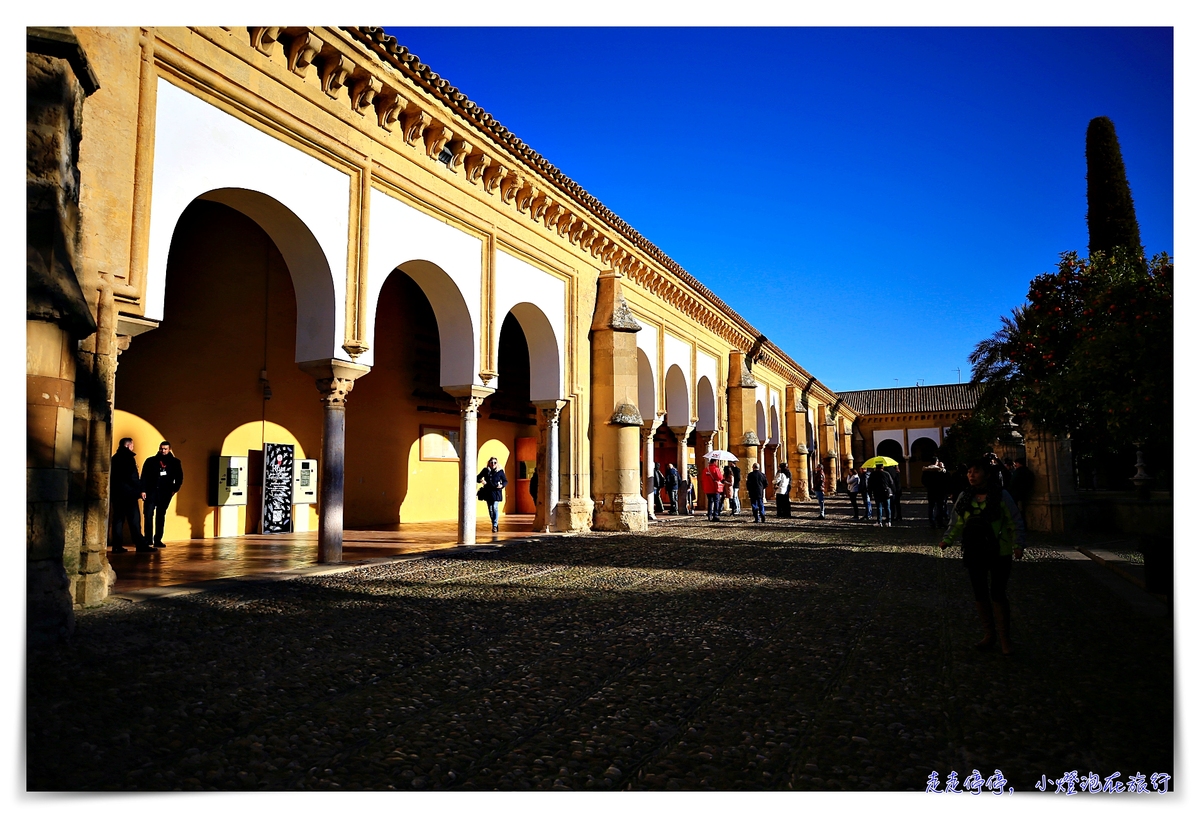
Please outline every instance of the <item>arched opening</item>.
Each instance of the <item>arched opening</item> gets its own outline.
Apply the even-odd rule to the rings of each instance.
[[[761,444],[769,443],[769,437],[765,411],[762,401],[756,401],[756,433]]]
[[[402,268],[395,269],[382,285],[376,304],[372,371],[358,380],[347,402],[345,457],[345,523],[348,528],[392,528],[400,523],[453,519],[457,513],[458,442],[459,410],[454,398],[441,388],[444,352],[435,310],[421,285]]]
[[[536,468],[537,450],[537,428],[536,409],[531,402],[531,387],[536,369],[531,348],[522,322],[511,311],[502,322],[496,357],[497,364],[496,391],[483,402],[479,411],[479,467],[495,456],[509,481],[509,488],[505,493],[503,509],[504,514],[532,514],[535,510],[535,502],[530,490],[530,482]],[[486,511],[481,503],[477,518],[486,520]]]
[[[330,317],[335,308],[327,264],[312,257],[320,252],[298,220],[275,201],[252,191],[216,191],[192,202],[181,215],[173,232],[164,282],[161,326],[136,337],[120,358],[115,391],[114,441],[132,436],[140,460],[156,453],[160,440],[168,440],[184,471],[183,486],[167,508],[163,542],[218,536],[217,511],[209,492],[219,454],[250,457],[268,442],[296,445],[310,455],[321,450],[322,416],[312,379],[296,366],[296,360],[320,343],[320,333],[331,330]],[[254,528],[254,520],[239,519],[238,535]],[[280,246],[267,229],[299,246]],[[298,322],[298,295],[303,292],[306,305]],[[235,445],[228,440],[232,430],[239,430]],[[294,262],[304,271],[295,278]]]
[[[713,387],[708,377],[704,376],[700,378],[697,384],[697,431],[710,433],[717,429],[716,406],[716,400]]]
[[[939,448],[936,442],[927,437],[920,437],[910,442],[910,452],[911,456],[910,467],[912,475],[916,475],[913,480],[920,476],[921,470],[931,465],[937,457]]]
[[[691,410],[688,389],[686,379],[681,369],[677,365],[673,365],[668,369],[665,381],[666,407],[666,424],[675,427],[691,425]]]
[[[656,385],[654,381],[653,371],[648,357],[642,349],[638,347],[637,351],[638,369],[638,406],[639,412],[644,422],[649,422],[655,415],[657,411]]]
[[[898,441],[891,439],[881,440],[876,449],[876,454],[894,459],[898,462],[903,461],[903,453],[901,445]]]

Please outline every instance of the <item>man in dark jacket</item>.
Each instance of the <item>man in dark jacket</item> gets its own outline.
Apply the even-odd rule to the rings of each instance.
[[[747,489],[755,522],[765,522],[765,509],[764,504],[767,481],[765,474],[761,471],[758,463],[754,463],[750,474],[747,478]]]
[[[664,477],[657,463],[653,464],[653,492],[654,512],[659,514],[664,513],[664,509],[661,496],[661,492],[664,484]]]
[[[667,493],[669,508],[669,513],[673,515],[677,513],[677,492],[679,485],[679,473],[673,463],[668,463],[666,472],[664,478],[664,485]]]
[[[869,479],[869,489],[877,508],[878,518],[877,525],[891,527],[891,504],[889,499],[893,497],[895,489],[891,475],[885,471],[882,465],[878,464],[870,474]]]
[[[144,501],[143,509],[145,524],[144,539],[151,548],[164,548],[162,540],[166,511],[171,500],[181,487],[183,479],[183,473],[181,463],[171,452],[170,442],[161,441],[158,454],[145,459],[141,474],[141,485]]]
[[[1011,486],[1009,492],[1023,516],[1026,512],[1026,505],[1032,493],[1034,481],[1034,475],[1027,465],[1025,457],[1019,457],[1014,460],[1011,475]]]
[[[117,552],[128,551],[122,544],[123,528],[128,524],[132,541],[137,551],[153,551],[142,540],[141,516],[138,501],[146,496],[142,493],[132,438],[122,438],[110,464],[110,518],[113,525],[112,551]]]
[[[930,528],[945,527],[942,523],[946,492],[946,473],[940,461],[935,458],[934,463],[922,470],[922,483],[927,493],[928,518]]]

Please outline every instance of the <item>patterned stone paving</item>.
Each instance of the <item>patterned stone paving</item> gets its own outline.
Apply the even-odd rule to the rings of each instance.
[[[70,646],[28,653],[27,784],[33,790],[705,790],[924,790],[930,773],[991,776],[1000,769],[1012,788],[1031,791],[1042,776],[1174,773],[1172,620],[1162,603],[1135,606],[1106,570],[1052,539],[1035,537],[1011,581],[1015,657],[972,651],[978,629],[957,548],[940,554],[920,520],[887,530],[850,522],[836,503],[824,522],[805,510],[797,520],[667,521],[644,535],[582,535],[368,566],[338,574],[232,587],[136,604],[121,600],[81,614]]]

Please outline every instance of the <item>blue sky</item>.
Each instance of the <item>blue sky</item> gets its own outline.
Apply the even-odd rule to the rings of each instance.
[[[1115,121],[1147,251],[1173,253],[1173,34],[1170,28],[431,28],[387,29],[426,63],[653,242],[830,387],[840,390],[954,382],[969,377],[968,354],[1025,295],[1030,278],[1054,266],[1061,251],[1087,248],[1084,137],[1090,118],[1103,115]]]

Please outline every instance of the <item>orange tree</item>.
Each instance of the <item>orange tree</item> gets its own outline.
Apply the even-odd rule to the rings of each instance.
[[[1006,396],[1016,412],[1057,433],[1072,435],[1077,452],[1088,458],[1118,452],[1140,444],[1160,453],[1169,452],[1172,432],[1173,362],[1173,262],[1165,252],[1147,261],[1139,254],[1117,246],[1111,253],[1095,252],[1087,259],[1070,252],[1062,255],[1056,272],[1043,274],[1032,280],[1027,299],[992,337],[979,343],[971,355],[973,380],[984,384],[983,405],[995,406]]]

